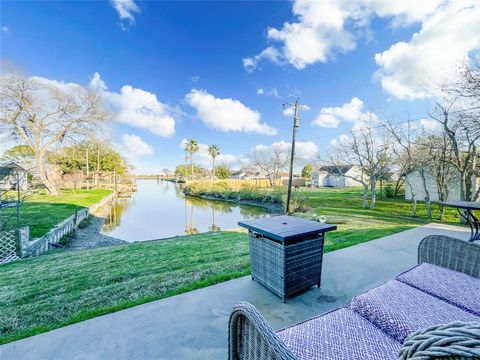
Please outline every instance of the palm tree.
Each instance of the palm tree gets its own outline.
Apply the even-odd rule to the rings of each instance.
[[[220,150],[219,146],[215,145],[210,145],[208,149],[208,152],[209,154],[212,158],[212,177],[215,178],[215,159],[219,154],[220,156]]]
[[[191,178],[193,181],[193,154],[199,150],[199,146],[197,141],[192,139],[189,139],[185,144],[185,151],[190,155],[191,169]],[[186,168],[185,171],[186,173]]]

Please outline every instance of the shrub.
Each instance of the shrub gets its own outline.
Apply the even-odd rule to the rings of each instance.
[[[394,196],[394,189],[392,185],[390,184],[388,184],[384,189],[385,196],[388,198],[393,198]]]
[[[305,212],[309,210],[309,208],[307,205],[307,198],[308,200],[307,192],[303,191],[293,191],[291,195],[290,204],[290,212]],[[287,197],[285,193],[282,198],[283,201],[282,201],[285,206],[286,204],[286,199]]]

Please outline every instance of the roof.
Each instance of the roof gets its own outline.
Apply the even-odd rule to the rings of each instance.
[[[240,170],[232,172],[231,176],[240,175],[244,174],[243,175],[251,177],[260,177],[262,176],[262,172],[257,170],[253,170],[243,169],[245,170]]]
[[[19,162],[12,161],[8,161],[8,162],[0,164],[0,169],[8,169],[17,168],[24,170],[25,172],[28,168],[26,165]]]
[[[25,167],[13,161],[9,161],[0,165],[0,180],[2,180],[9,176],[12,172],[12,169],[16,169],[19,170],[24,173],[28,171]]]
[[[341,166],[321,166],[319,169],[319,171],[324,171],[328,173],[330,175],[343,175],[345,174],[355,166],[353,165],[343,165]]]

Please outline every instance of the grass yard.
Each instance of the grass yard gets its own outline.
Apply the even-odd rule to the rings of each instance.
[[[426,223],[426,206],[422,203],[417,204],[417,218],[412,218],[412,204],[400,198],[393,199],[389,198],[377,199],[375,210],[361,208],[361,189],[357,188],[343,189],[326,188],[322,189],[305,190],[307,197],[306,204],[312,208],[312,212],[296,215],[309,218],[314,214],[326,216],[327,222],[337,224],[338,230],[329,234],[326,244],[331,250],[343,248],[412,228]],[[457,212],[452,209],[446,209],[445,221],[458,225],[459,221]],[[433,205],[433,221],[439,218],[439,209],[438,205]]]
[[[201,234],[181,237],[161,241],[137,243],[107,248],[69,252],[58,252],[9,263],[0,267],[0,344],[4,343],[100,315],[184,292],[248,274],[249,270],[248,242],[246,233],[236,232],[221,232],[214,234]]]
[[[34,195],[21,205],[20,218],[20,226],[30,225],[30,238],[33,239],[44,235],[59,222],[73,214],[76,209],[80,209],[94,204],[98,202],[104,197],[110,194],[111,190],[99,189],[93,190],[61,190],[58,196],[52,196],[45,194],[40,194]],[[2,211],[2,219],[6,225],[7,229],[11,227],[17,227],[16,212],[16,208],[8,208]]]
[[[0,344],[12,341],[90,318],[147,302],[185,292],[249,274],[248,238],[245,232],[225,231],[179,237],[160,241],[137,243],[105,248],[67,252],[59,250],[34,258],[24,259],[0,266]],[[411,218],[411,204],[399,199],[378,200],[376,210],[361,209],[361,194],[359,189],[320,189],[308,190],[307,203],[313,210],[300,216],[311,217],[313,212],[319,215],[326,215],[327,221],[338,225],[338,230],[327,234],[324,252],[336,250],[421,225],[426,222],[424,204],[418,204],[418,218]],[[97,193],[98,197],[78,191],[70,194],[68,202],[64,197],[58,202],[63,214],[74,211],[74,206],[85,206],[100,199],[105,193]],[[35,202],[31,202],[30,211],[38,216],[38,222],[43,218],[44,212],[35,209]],[[447,221],[459,223],[453,211],[448,210]],[[53,211],[57,203],[51,200],[45,210]],[[438,217],[438,208],[434,214]],[[45,201],[38,201],[45,206]]]

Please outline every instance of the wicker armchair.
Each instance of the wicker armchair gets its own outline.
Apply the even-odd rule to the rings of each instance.
[[[456,359],[480,359],[480,323],[455,321],[447,324],[433,326],[411,333],[399,346],[398,359],[405,360]],[[292,351],[272,328],[254,306],[244,301],[236,305],[230,317],[229,325],[228,360],[292,360],[297,358]],[[418,251],[418,260],[459,272],[475,277],[480,279],[480,245],[444,236],[429,236],[421,241]]]
[[[418,252],[418,263],[425,262],[469,275],[476,278],[480,278],[480,244],[464,241],[456,238],[439,235],[431,235],[423,239],[419,245]]]

